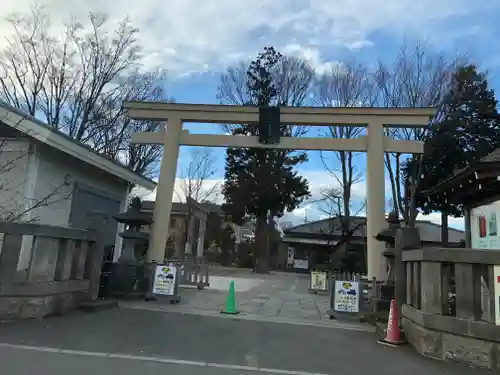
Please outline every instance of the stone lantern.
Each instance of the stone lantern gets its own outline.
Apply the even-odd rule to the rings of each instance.
[[[142,212],[142,203],[139,198],[134,198],[130,204],[126,212],[115,215],[114,218],[117,222],[125,224],[125,231],[118,233],[123,239],[123,246],[122,251],[117,263],[113,265],[109,283],[109,292],[113,295],[118,296],[135,297],[142,298],[149,290],[150,278],[148,273],[148,269],[145,258],[149,241],[149,233],[145,232],[141,230],[144,225],[150,225],[152,222],[152,214]]]
[[[380,232],[376,237],[377,240],[386,242],[386,250],[383,254],[387,261],[387,279],[380,284],[380,295],[376,300],[377,310],[388,310],[391,302],[395,295],[395,260],[396,256],[395,249],[395,240],[397,231],[401,228],[400,221],[397,212],[392,212],[387,216],[388,228]]]

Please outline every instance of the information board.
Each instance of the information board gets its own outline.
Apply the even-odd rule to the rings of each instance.
[[[342,312],[355,313],[359,312],[359,283],[352,281],[343,281],[335,280],[334,299],[334,311],[338,312]]]
[[[177,272],[177,267],[172,266],[160,265],[156,265],[155,275],[153,289],[153,294],[171,296],[175,295],[175,291]]]
[[[496,201],[488,204],[472,208],[470,212],[470,224],[471,246],[476,249],[500,249],[500,233],[498,229],[497,215],[500,214],[500,201]]]
[[[312,291],[313,290],[322,291],[326,291],[328,290],[328,286],[327,282],[328,278],[328,272],[324,271],[311,271],[311,275],[310,273],[311,278],[310,283]]]

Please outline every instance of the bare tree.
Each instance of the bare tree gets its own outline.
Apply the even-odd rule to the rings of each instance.
[[[369,100],[371,96],[372,86],[368,70],[363,66],[353,61],[348,61],[319,77],[315,86],[316,92],[315,96],[320,105],[327,107],[357,107],[369,105]],[[324,200],[329,207],[327,215],[331,215],[334,211],[341,218],[340,222],[342,226],[341,231],[347,234],[350,230],[350,222],[352,201],[351,196],[352,186],[363,179],[363,174],[355,167],[355,158],[357,154],[350,151],[335,151],[334,153],[339,163],[339,168],[332,167],[337,163],[327,158],[327,153],[321,152],[321,159],[325,169],[337,182],[339,187],[326,189],[322,194]],[[337,139],[353,139],[361,135],[363,128],[355,126],[329,126],[325,135]]]
[[[366,207],[366,201],[356,203],[351,201],[349,210],[350,216],[346,216],[344,209],[345,205],[343,187],[328,187],[321,190],[320,197],[317,201],[319,210],[329,217],[333,217],[338,218],[336,226],[331,228],[333,232],[339,230],[344,234],[348,232],[352,229],[348,224],[350,225],[350,219],[358,215],[364,211]]]
[[[330,249],[330,261],[333,268],[335,255],[340,249],[346,250],[347,245],[357,230],[363,226],[363,222],[354,223],[352,218],[363,212],[366,206],[366,202],[355,204],[349,201],[349,216],[345,215],[344,187],[329,187],[321,190],[320,194],[321,196],[317,203],[319,203],[319,208],[328,218],[328,226],[326,232],[322,232],[328,235],[327,245]],[[333,235],[340,232],[340,238],[332,244]]]
[[[85,143],[91,144],[94,150],[102,154],[119,161],[135,171],[148,176],[152,175],[162,154],[162,145],[153,145],[131,144],[131,137],[134,132],[157,131],[163,126],[159,121],[139,121],[130,119],[122,107],[122,101],[168,101],[164,86],[166,78],[165,72],[161,70],[143,73],[137,70],[129,75],[116,81],[116,85],[104,95],[98,98],[92,112],[93,123],[92,128],[85,139]]]
[[[390,63],[380,62],[373,75],[374,86],[372,102],[376,106],[391,107],[438,107],[442,100],[443,96],[448,89],[451,76],[455,68],[461,59],[447,59],[442,55],[431,52],[425,45],[417,44],[411,49],[405,42],[394,60]],[[402,155],[398,153],[394,154],[387,153],[385,160],[391,186],[393,205],[395,211],[402,215],[406,223],[415,222],[410,217],[409,205],[412,199],[405,200],[402,190],[403,183],[401,179],[402,175],[401,171]],[[394,129],[386,129],[387,134],[397,139],[422,141],[425,137],[427,128],[396,128]]]
[[[294,225],[292,221],[290,220],[278,220],[278,226],[281,231],[284,232],[289,229],[293,227]]]
[[[39,117],[54,129],[58,130],[106,155],[111,157],[142,173],[150,172],[150,167],[158,158],[158,146],[143,145],[127,146],[132,130],[156,130],[151,122],[141,123],[127,119],[121,107],[121,100],[167,100],[164,91],[161,87],[164,80],[164,71],[150,74],[140,73],[140,49],[136,42],[138,31],[126,17],[117,23],[115,29],[109,32],[113,25],[106,15],[95,13],[88,14],[88,22],[83,23],[74,18],[70,20],[59,35],[52,33],[50,16],[43,7],[32,6],[28,13],[12,15],[6,19],[12,28],[13,34],[7,38],[7,43],[0,51],[0,98],[33,116]]]
[[[305,61],[294,57],[283,56],[272,72],[273,84],[277,91],[276,100],[276,104],[291,106],[300,106],[304,104],[310,92],[314,77],[314,71],[310,65]],[[228,68],[221,76],[221,80],[218,90],[217,97],[219,101],[225,104],[243,105],[256,104],[252,92],[247,85],[248,79],[247,75],[248,63],[244,62],[240,62],[237,66]],[[307,132],[307,128],[300,126],[289,126],[286,132],[285,136],[302,136]],[[231,129],[234,125],[228,124],[223,124],[223,129],[227,131]]]
[[[186,203],[186,215],[185,226],[183,235],[185,244],[191,243],[194,239],[189,237],[191,234],[189,229],[195,216],[197,207],[200,203],[205,202],[216,201],[220,193],[220,183],[212,179],[217,171],[216,165],[217,159],[213,152],[210,148],[193,148],[190,153],[190,160],[185,169],[180,172],[180,191],[176,192],[177,198]]]

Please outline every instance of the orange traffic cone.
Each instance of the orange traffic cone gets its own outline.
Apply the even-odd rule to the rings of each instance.
[[[405,343],[405,341],[401,339],[401,334],[399,326],[395,300],[392,298],[390,309],[389,316],[386,333],[386,338],[382,340],[378,340],[378,343],[387,345],[392,346],[398,346]]]

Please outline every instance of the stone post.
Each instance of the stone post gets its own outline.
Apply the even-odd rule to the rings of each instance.
[[[199,258],[203,257],[204,253],[204,245],[206,230],[207,220],[207,216],[208,216],[206,212],[201,212],[200,224],[199,229],[199,233],[197,245],[197,257]]]
[[[395,298],[398,311],[398,315],[401,319],[401,305],[407,301],[406,293],[407,291],[406,284],[407,282],[405,266],[402,260],[402,251],[421,248],[421,243],[418,228],[412,228],[406,227],[404,228],[399,228],[396,232],[394,253],[395,255],[395,260],[394,262],[395,270],[394,274],[395,278]]]

